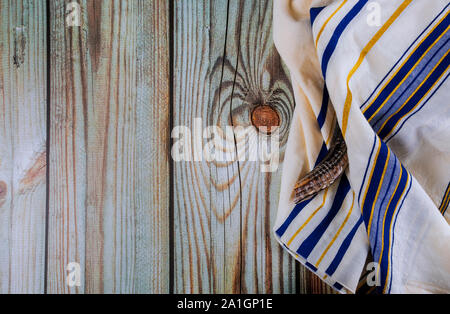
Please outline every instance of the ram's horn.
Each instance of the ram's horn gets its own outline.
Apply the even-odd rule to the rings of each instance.
[[[331,146],[325,158],[310,172],[304,177],[298,181],[294,189],[295,193],[294,201],[297,204],[313,197],[323,190],[330,186],[343,174],[348,166],[347,148],[341,132],[340,128],[336,125]]]

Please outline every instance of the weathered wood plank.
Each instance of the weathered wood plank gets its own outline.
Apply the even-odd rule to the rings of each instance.
[[[323,282],[320,278],[306,268],[306,267],[300,266],[300,277],[301,279],[298,293],[303,294],[336,294],[336,292],[329,286]]]
[[[279,152],[276,157],[282,160],[294,103],[287,74],[272,42],[272,1],[230,1],[227,54],[230,64],[228,71],[237,73],[234,78],[230,75],[229,83],[233,82],[233,87],[228,89],[229,104],[223,103],[231,109],[231,117],[234,126],[252,126],[252,112],[261,105],[270,106],[279,119]],[[240,189],[242,220],[243,227],[241,240],[243,244],[242,261],[242,292],[289,293],[295,292],[295,263],[274,240],[272,233],[272,224],[276,214],[280,189],[281,169],[282,164],[265,173],[262,167],[262,161],[258,153],[258,162],[246,161],[239,163],[239,174],[242,183]],[[259,154],[262,147],[254,147],[261,144],[267,146],[266,137],[259,133],[257,141],[245,150],[257,149]],[[237,138],[237,146],[244,146],[244,138]]]
[[[47,62],[46,51],[46,0],[0,0],[0,7],[0,214],[0,293],[44,293],[46,186],[46,92]]]
[[[271,227],[277,208],[282,162],[294,101],[287,73],[272,42],[272,1],[194,1],[184,0],[175,2],[174,32],[174,125],[185,127],[195,133],[195,118],[201,118],[200,131],[209,126],[218,126],[225,130],[225,126],[244,127],[251,126],[251,112],[260,105],[269,106],[280,118],[280,165],[276,171],[263,174],[260,162],[250,161],[235,162],[181,161],[174,164],[174,183],[175,292],[199,293],[296,293],[296,280],[300,280],[300,288],[309,284],[306,271],[296,271],[295,261],[273,240]],[[246,146],[243,138],[235,137],[228,141],[228,152],[245,151],[249,154],[255,147]],[[176,143],[183,137],[173,133]],[[191,141],[193,145],[199,135],[193,134]]]
[[[141,0],[113,0],[79,1],[81,9],[81,27],[66,27],[66,5],[69,1],[51,1],[51,100],[49,232],[48,292],[56,293],[167,293],[169,288],[169,161],[168,156],[169,128],[169,74],[168,3],[164,0],[151,1]],[[80,263],[83,275],[81,288],[69,288],[66,284],[66,265],[72,262]]]

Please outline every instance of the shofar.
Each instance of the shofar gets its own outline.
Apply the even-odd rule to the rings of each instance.
[[[298,181],[294,189],[295,193],[294,201],[297,204],[313,197],[323,190],[332,185],[344,172],[348,166],[347,148],[340,129],[336,124],[331,147],[325,158],[310,172],[304,177]]]

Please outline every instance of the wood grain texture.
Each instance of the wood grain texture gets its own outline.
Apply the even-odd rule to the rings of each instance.
[[[320,278],[305,267],[299,265],[299,272],[300,272],[299,276],[301,279],[299,283],[299,289],[298,294],[336,294],[338,293],[328,285],[323,282]]]
[[[169,149],[169,76],[168,1],[124,0],[79,1],[81,11],[81,27],[65,27],[66,1],[59,0],[51,2],[51,116],[49,185],[50,191],[49,208],[48,293],[167,293],[169,288]],[[69,288],[66,284],[66,265],[72,262],[80,263],[82,270],[82,285],[78,288]]]
[[[46,44],[46,5],[44,0],[0,0],[0,7],[0,214],[0,293],[40,293],[44,292],[45,264],[46,168],[46,83],[47,71]]]
[[[261,162],[247,161],[181,161],[174,164],[174,183],[175,292],[186,293],[295,293],[298,279],[301,287],[307,284],[306,272],[296,271],[296,263],[272,238],[272,225],[277,211],[281,174],[281,162],[277,171],[269,173],[261,172]],[[294,100],[287,73],[272,42],[272,1],[194,1],[184,0],[175,2],[174,31],[174,125],[186,127],[193,132],[192,143],[200,136],[195,130],[202,130],[208,126],[217,126],[224,130],[228,126],[245,128],[251,126],[253,109],[259,106],[270,106],[280,116],[279,129],[280,161],[282,161],[294,104]],[[224,150],[231,154],[244,151],[249,155],[256,148],[246,144],[245,137],[228,138],[223,135]],[[202,118],[200,128],[196,126],[195,118]]]
[[[46,0],[0,0],[0,293],[168,293],[171,277],[175,293],[331,293],[331,289],[287,254],[272,238],[272,225],[277,209],[283,156],[294,103],[287,72],[272,42],[272,1],[224,0],[179,0],[173,2],[174,20],[169,20],[169,0],[78,0],[81,10],[81,27],[68,27],[66,23],[68,0],[50,0],[50,16],[46,16]],[[192,140],[207,126],[250,128],[252,122],[259,127],[265,124],[279,125],[280,165],[276,171],[264,174],[260,161],[200,161],[174,162],[170,172],[170,125],[185,126],[194,132]],[[246,153],[247,158],[255,150],[244,137],[222,135],[221,140],[227,154]],[[81,287],[67,286],[67,265],[74,262],[81,265]],[[173,95],[170,95],[170,38],[173,42]],[[50,59],[47,61],[47,19],[50,24]],[[47,122],[47,86],[50,86],[50,118]],[[169,209],[173,201],[173,222],[169,221]],[[267,135],[255,133],[254,138],[269,139]],[[50,63],[50,81],[47,81],[47,63]],[[46,226],[46,202],[48,202],[48,226]],[[203,119],[196,129],[195,118]],[[170,234],[173,233],[174,245],[171,249]],[[170,178],[174,183],[172,194],[169,184]],[[173,116],[169,113],[171,96]]]

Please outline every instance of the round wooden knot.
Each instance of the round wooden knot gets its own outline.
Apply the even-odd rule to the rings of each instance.
[[[259,105],[253,110],[252,115],[252,122],[255,127],[261,132],[266,134],[270,134],[274,132],[280,125],[280,118],[277,112],[271,106],[265,105]]]

